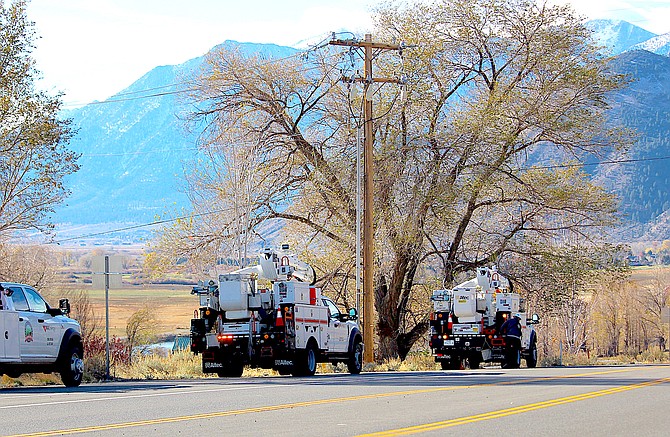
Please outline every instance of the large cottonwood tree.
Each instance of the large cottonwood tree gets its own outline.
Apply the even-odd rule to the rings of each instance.
[[[624,80],[609,73],[606,62],[590,44],[589,33],[567,7],[550,7],[527,0],[443,0],[432,3],[386,4],[375,11],[376,26],[373,36],[377,40],[406,42],[408,48],[399,56],[386,54],[375,57],[375,69],[380,76],[403,75],[407,78],[406,98],[402,99],[396,87],[388,85],[375,90],[375,204],[377,358],[404,357],[429,326],[425,312],[430,279],[448,283],[459,273],[513,256],[517,259],[541,254],[544,244],[577,234],[588,240],[592,230],[613,223],[614,200],[576,166],[554,166],[568,161],[576,165],[587,154],[603,153],[622,144],[619,132],[604,125],[608,93],[624,85]],[[356,54],[328,46],[307,54],[276,61],[223,48],[209,56],[209,67],[200,80],[194,101],[199,107],[194,116],[208,125],[202,146],[227,153],[243,151],[254,163],[253,182],[244,198],[243,220],[250,231],[271,218],[290,223],[291,236],[311,250],[331,289],[351,289],[355,222],[355,125],[360,123],[360,97],[355,97],[340,79],[357,71]],[[190,186],[199,193],[198,212],[207,198],[210,209],[225,209],[228,213],[180,228],[191,241],[206,240],[216,248],[223,238],[232,236],[240,217],[230,213],[235,193],[223,184],[213,187],[196,174]],[[552,157],[551,166],[538,162],[539,158]],[[218,224],[217,239],[207,228]]]
[[[35,84],[40,75],[31,56],[35,34],[33,25],[26,16],[26,0],[17,0],[7,3],[0,0],[0,237],[5,237],[15,231],[29,229],[46,230],[50,229],[49,216],[55,206],[69,194],[63,183],[63,178],[77,170],[76,154],[65,148],[72,134],[68,121],[57,118],[62,104],[60,96],[50,96],[36,89]]]

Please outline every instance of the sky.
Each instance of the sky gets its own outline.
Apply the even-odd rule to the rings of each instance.
[[[178,64],[205,54],[214,46],[228,40],[274,44],[296,47],[304,47],[320,41],[332,32],[347,30],[362,35],[371,29],[370,10],[380,0],[97,0],[30,0],[27,17],[33,21],[39,37],[33,55],[42,74],[39,86],[51,93],[62,92],[66,108],[80,106],[95,100],[103,100],[121,91],[156,66]],[[670,0],[549,0],[555,3],[571,3],[576,12],[589,19],[602,18],[623,19],[657,34],[670,33]]]

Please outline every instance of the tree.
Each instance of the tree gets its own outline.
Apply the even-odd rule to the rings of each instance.
[[[132,313],[126,324],[126,335],[127,337],[126,344],[128,351],[129,362],[131,362],[133,353],[137,347],[146,346],[154,342],[157,334],[156,327],[157,321],[155,308],[146,306]]]
[[[608,291],[600,286],[614,282],[621,283],[630,275],[630,270],[624,262],[627,249],[621,246],[602,245],[598,247],[583,246],[575,242],[554,246],[547,244],[533,255],[522,258],[518,257],[513,261],[512,257],[508,257],[507,262],[510,275],[528,298],[528,310],[542,314],[542,330],[544,334],[540,338],[540,346],[544,355],[548,356],[553,352],[551,347],[559,338],[552,338],[552,332],[560,331],[560,342],[566,352],[574,354],[584,349],[590,349],[594,341],[594,301],[602,300]]]
[[[65,147],[72,135],[69,120],[59,120],[58,115],[61,105],[60,95],[52,97],[35,89],[35,80],[40,76],[31,57],[32,43],[35,36],[32,23],[26,19],[26,0],[15,0],[5,7],[5,2],[0,0],[0,236],[5,236],[14,231],[27,229],[48,230],[51,226],[48,222],[48,216],[56,205],[69,194],[63,183],[64,177],[78,170],[76,154]]]
[[[0,280],[23,283],[40,289],[53,281],[56,271],[53,260],[54,252],[47,247],[32,245],[20,245],[0,244]]]
[[[614,198],[593,183],[578,165],[586,154],[604,153],[625,143],[621,132],[604,125],[607,95],[625,84],[623,78],[609,74],[606,62],[590,44],[589,34],[569,8],[538,5],[528,0],[442,0],[433,4],[383,5],[376,12],[376,39],[404,41],[412,48],[404,50],[402,61],[388,55],[376,59],[376,66],[386,77],[402,71],[408,80],[406,101],[401,99],[398,89],[388,86],[373,90],[375,97],[375,290],[378,341],[377,358],[405,357],[415,342],[427,332],[427,299],[417,297],[437,273],[448,284],[459,273],[511,257],[522,259],[541,253],[545,246],[575,234],[589,241],[593,230],[614,223]],[[245,215],[248,233],[271,218],[293,223],[291,236],[321,260],[340,253],[347,262],[335,264],[338,275],[322,272],[335,288],[349,282],[353,262],[356,209],[355,194],[355,126],[360,125],[360,100],[341,83],[342,73],[353,74],[357,67],[347,51],[323,48],[310,52],[307,58],[295,56],[279,60],[251,56],[229,46],[209,55],[209,68],[200,79],[192,100],[198,107],[193,116],[207,127],[202,147],[227,153],[242,148],[255,164],[253,190]],[[210,242],[213,249],[235,234],[231,219],[212,213],[205,222],[194,221],[189,237]],[[222,188],[196,184],[200,194],[215,203]],[[550,155],[554,163],[571,165],[543,165],[538,161]],[[214,224],[221,226],[216,234],[206,230]]]
[[[636,298],[642,306],[643,312],[639,317],[647,328],[648,336],[643,341],[643,345],[642,349],[646,350],[650,343],[655,340],[662,351],[667,341],[666,336],[667,332],[665,324],[661,322],[663,308],[670,306],[670,286],[668,286],[670,276],[667,271],[656,266],[653,270],[651,279],[638,290],[637,289]],[[663,243],[664,247],[667,241],[666,239]]]

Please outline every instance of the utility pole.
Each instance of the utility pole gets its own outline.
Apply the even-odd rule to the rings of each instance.
[[[122,268],[122,260],[120,256],[95,256],[92,260],[92,285],[94,289],[104,288],[105,294],[105,365],[105,379],[110,380],[110,353],[109,330],[110,326],[109,307],[109,292],[110,288],[121,288],[122,278],[121,270]]]
[[[374,197],[373,170],[373,151],[374,139],[372,99],[369,91],[372,83],[400,83],[398,79],[380,78],[374,78],[372,72],[373,49],[384,50],[401,50],[402,45],[379,43],[372,42],[372,34],[366,34],[364,42],[354,39],[329,41],[331,45],[354,47],[364,49],[364,78],[342,79],[351,82],[362,82],[364,86],[364,147],[363,151],[364,169],[364,178],[363,191],[364,203],[363,226],[363,332],[365,348],[364,353],[364,362],[374,362],[374,286],[373,282],[374,274],[373,267],[374,253],[373,201]]]
[[[106,341],[105,343],[106,347],[105,352],[106,350],[106,365],[105,380],[110,381],[110,356],[109,333],[109,290],[110,284],[109,277],[110,273],[109,256],[104,256],[104,268],[105,290],[105,316],[106,314],[105,323]]]

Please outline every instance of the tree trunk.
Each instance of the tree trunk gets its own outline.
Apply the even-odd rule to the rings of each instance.
[[[376,359],[380,361],[396,358],[404,360],[415,342],[423,336],[428,328],[428,321],[424,321],[412,326],[405,326],[405,317],[409,304],[409,298],[413,285],[418,265],[419,251],[418,245],[414,244],[396,247],[392,272],[390,277],[380,273],[375,292],[375,306],[378,317],[377,321],[378,347]]]

